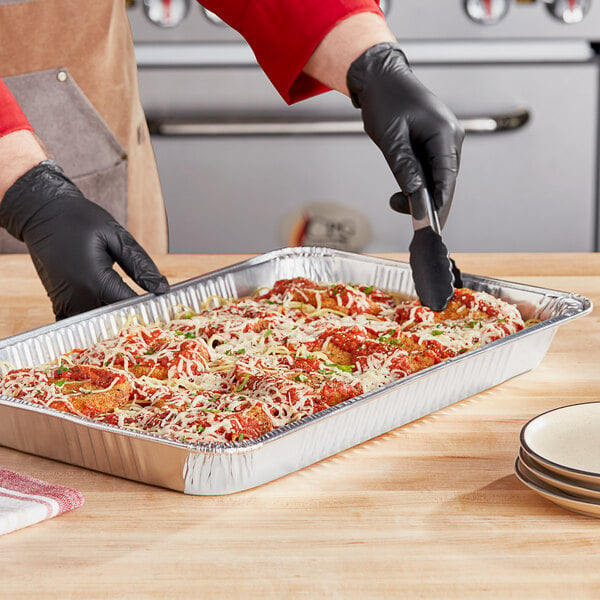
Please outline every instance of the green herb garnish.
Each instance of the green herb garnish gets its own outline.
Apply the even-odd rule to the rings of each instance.
[[[236,388],[236,392],[239,392],[243,390],[247,383],[250,376],[249,374],[246,374],[241,384]]]

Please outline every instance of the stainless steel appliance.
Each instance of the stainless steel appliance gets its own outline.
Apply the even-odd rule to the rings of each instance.
[[[333,92],[287,107],[270,85],[242,38],[192,0],[140,0],[131,3],[130,16],[139,67],[142,98],[153,132],[153,139],[167,206],[172,252],[260,252],[297,243],[314,243],[367,252],[407,250],[412,233],[410,220],[391,211],[387,200],[397,187],[378,149],[363,132],[359,114],[343,95]],[[589,251],[598,249],[598,159],[599,67],[596,42],[600,40],[600,3],[589,0],[536,1],[500,0],[389,0],[383,4],[389,22],[422,81],[449,104],[465,124],[467,134],[453,210],[443,235],[451,251]]]

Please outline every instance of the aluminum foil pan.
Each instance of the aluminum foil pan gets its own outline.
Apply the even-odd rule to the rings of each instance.
[[[503,339],[451,359],[376,390],[351,399],[256,439],[221,444],[185,443],[131,431],[0,395],[0,444],[26,452],[142,482],[197,495],[227,494],[251,488],[285,475],[466,398],[536,367],[545,355],[559,325],[591,311],[591,301],[578,295],[464,274],[464,286],[490,293],[516,305],[525,319],[541,319],[540,323]],[[202,301],[212,295],[233,297],[251,294],[257,287],[270,286],[278,279],[302,276],[318,281],[354,282],[415,296],[409,264],[321,248],[298,248],[277,250],[174,286],[169,294],[159,297],[146,295],[106,307],[0,341],[0,360],[16,367],[30,366],[50,361],[73,348],[91,345],[99,339],[115,334],[129,316],[140,313],[147,323],[170,318],[173,305],[185,304],[199,311]]]

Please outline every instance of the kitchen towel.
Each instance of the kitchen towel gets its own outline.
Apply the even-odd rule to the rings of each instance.
[[[76,490],[58,485],[53,484],[5,469],[0,469],[0,535],[43,521],[79,507],[85,502],[82,494]]]

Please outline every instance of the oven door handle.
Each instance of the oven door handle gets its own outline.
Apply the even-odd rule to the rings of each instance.
[[[240,136],[333,135],[364,134],[363,122],[359,120],[340,119],[310,120],[236,120],[182,120],[152,119],[147,121],[152,135],[186,137],[190,136],[211,137]],[[525,108],[518,108],[502,113],[479,116],[467,116],[459,118],[467,134],[488,134],[515,131],[523,127],[530,119],[530,110]]]
[[[501,113],[492,114],[485,116],[470,116],[460,117],[459,119],[467,134],[486,134],[516,131],[525,126],[531,118],[531,111],[527,108],[521,107]]]

